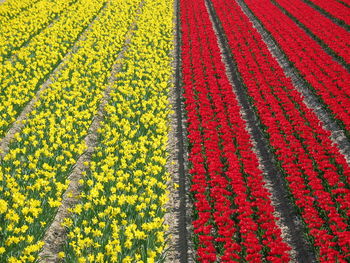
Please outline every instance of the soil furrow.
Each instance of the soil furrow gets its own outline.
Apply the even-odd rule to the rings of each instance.
[[[170,171],[173,176],[174,187],[170,191],[169,212],[167,217],[167,221],[170,226],[170,231],[173,236],[170,242],[173,242],[168,253],[167,262],[176,262],[185,263],[190,262],[189,257],[191,253],[190,248],[189,228],[191,224],[189,212],[191,209],[189,203],[188,193],[187,162],[186,142],[185,127],[184,122],[185,118],[183,109],[181,79],[181,43],[180,20],[180,11],[179,0],[174,0],[175,18],[175,28],[174,62],[173,88],[170,92],[170,103],[175,111],[171,119],[171,130],[169,144],[171,159],[174,163],[170,167]]]
[[[297,262],[316,262],[315,256],[312,251],[309,245],[303,237],[304,229],[301,218],[296,211],[294,206],[288,197],[290,194],[286,186],[283,176],[276,166],[276,159],[269,149],[269,144],[259,126],[259,118],[253,109],[253,105],[249,101],[249,96],[244,87],[235,63],[222,27],[210,0],[205,0],[215,29],[218,34],[218,39],[222,52],[223,60],[226,65],[227,70],[227,74],[232,84],[234,92],[241,107],[243,113],[243,117],[246,121],[249,133],[255,146],[255,150],[258,154],[258,157],[272,195],[272,202],[278,215],[280,215],[280,225],[282,225],[282,230],[287,237],[286,242],[288,242],[294,250],[293,256]]]
[[[298,72],[281,49],[278,46],[276,42],[273,38],[263,27],[247,7],[242,0],[237,0],[243,11],[249,18],[267,46],[270,52],[276,59],[286,75],[291,79],[294,86],[302,95],[304,99],[304,103],[314,112],[323,125],[323,128],[331,132],[331,139],[345,158],[348,164],[350,164],[350,138],[344,131],[339,124],[338,121],[333,118],[327,109],[327,105],[316,95],[308,88],[308,84]]]
[[[50,84],[54,82],[56,74],[64,67],[66,62],[69,60],[69,56],[77,50],[77,44],[84,39],[86,33],[94,22],[103,9],[107,6],[104,4],[98,12],[93,18],[92,20],[81,32],[70,49],[70,51],[66,53],[64,57],[55,65],[52,71],[48,73],[46,78],[43,81],[36,93],[34,97],[26,104],[17,118],[17,119],[11,126],[4,137],[0,141],[0,158],[4,157],[5,153],[7,153],[9,149],[9,145],[15,134],[21,130],[24,124],[23,123],[29,113],[33,110],[35,103],[39,100],[42,93]]]
[[[124,55],[127,50],[137,23],[134,22],[127,33],[125,43],[123,48],[117,56],[116,61],[111,70],[111,75],[107,81],[107,85],[100,103],[99,108],[88,131],[88,135],[85,138],[85,142],[88,147],[86,151],[79,157],[71,173],[68,178],[70,182],[68,188],[63,196],[62,204],[59,208],[55,217],[52,223],[45,233],[43,240],[45,244],[39,256],[44,259],[40,262],[60,262],[58,256],[58,251],[59,253],[65,241],[66,235],[65,229],[61,224],[64,218],[69,217],[69,209],[73,207],[78,202],[79,196],[79,180],[83,178],[83,173],[85,169],[84,163],[90,161],[90,160],[95,148],[98,144],[97,131],[99,128],[104,115],[104,109],[110,98],[110,95],[112,83],[116,81],[116,75],[123,65],[120,62],[124,56]],[[143,4],[142,1],[137,13],[141,12]]]

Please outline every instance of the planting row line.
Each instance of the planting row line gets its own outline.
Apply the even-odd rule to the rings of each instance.
[[[105,114],[98,133],[98,144],[90,162],[86,163],[88,168],[81,183],[81,193],[79,202],[72,211],[72,216],[64,221],[68,233],[66,244],[62,254],[68,262],[163,262],[165,254],[168,226],[164,223],[165,207],[168,197],[167,183],[171,178],[165,167],[168,157],[167,148],[169,125],[169,86],[172,70],[170,66],[172,59],[170,55],[173,49],[173,21],[174,15],[172,1],[164,0],[144,1],[143,11],[137,22],[138,27],[121,62],[123,68],[116,76],[116,81],[111,88],[110,99],[105,108]]]
[[[259,34],[235,0],[212,0],[214,6],[228,40],[239,73],[246,88],[249,97],[263,128],[282,171],[285,176],[287,186],[308,230],[307,235],[310,241],[315,247],[321,261],[328,260],[342,262],[350,255],[350,232],[348,228],[350,216],[350,178],[350,168],[343,157],[329,139],[330,133],[323,129],[319,121],[313,112],[305,106],[301,97],[276,61],[272,56]]]
[[[340,65],[336,62],[310,37],[301,29],[288,17],[282,13],[280,9],[267,0],[256,2],[251,0],[237,1],[247,6],[252,13],[276,42],[289,60],[300,74],[308,83],[311,90],[325,103],[335,119],[341,122],[342,128],[349,133],[350,129],[350,92],[348,88],[348,83],[350,83],[350,74]]]
[[[225,72],[225,67],[221,59],[218,43],[204,1],[180,1],[182,33],[182,54],[185,108],[187,112],[188,124],[188,137],[191,147],[189,154],[191,182],[191,190],[194,200],[194,209],[195,219],[193,223],[198,262],[261,262],[265,260],[273,262],[286,262],[290,259],[288,253],[289,247],[282,241],[281,231],[276,224],[277,219],[273,214],[274,210],[271,204],[270,195],[265,187],[261,170],[259,170],[257,156],[251,151],[252,146],[245,122],[241,118],[240,109]]]
[[[25,106],[35,95],[35,93],[47,78],[62,61],[65,55],[69,52],[80,36],[102,9],[106,1],[91,0],[79,0],[68,11],[62,14],[59,20],[50,27],[46,28],[43,32],[32,39],[28,45],[15,52],[12,60],[0,65],[0,113],[1,117],[0,124],[0,139],[3,137],[10,126],[15,120]],[[76,44],[76,49],[79,50],[84,47]],[[73,71],[67,73],[70,78],[73,74]],[[76,61],[76,67],[79,68],[79,61]],[[97,44],[92,49],[98,49]],[[80,61],[87,59],[85,58]]]
[[[125,35],[135,17],[136,9],[140,1],[136,0],[116,0],[109,2],[89,31],[84,40],[79,45],[78,51],[71,56],[57,76],[56,80],[43,93],[35,105],[33,111],[28,115],[23,128],[9,145],[9,151],[0,162],[0,193],[1,199],[0,220],[1,224],[0,257],[0,262],[34,262],[37,258],[37,254],[43,244],[41,239],[46,229],[50,224],[61,202],[61,198],[69,183],[66,179],[77,159],[85,150],[84,138],[100,103],[104,86],[112,66],[125,41]]]

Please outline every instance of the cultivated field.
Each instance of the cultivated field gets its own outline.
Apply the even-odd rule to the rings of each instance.
[[[0,0],[0,263],[39,262],[117,262],[124,263],[181,262],[316,262],[343,263],[350,262],[350,0],[32,0]]]

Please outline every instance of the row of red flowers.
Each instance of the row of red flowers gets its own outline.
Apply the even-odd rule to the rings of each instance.
[[[349,9],[347,8],[342,4],[336,0],[330,0],[326,1],[322,0],[308,0],[317,6],[322,9],[335,18],[341,20],[345,24],[350,26],[350,22]]]
[[[281,239],[281,230],[277,227],[268,191],[264,186],[262,174],[258,167],[257,157],[251,149],[250,137],[245,128],[245,124],[240,115],[240,109],[225,72],[225,68],[221,58],[217,40],[203,0],[197,1],[191,1],[181,0],[182,54],[185,105],[187,113],[188,125],[188,138],[191,145],[189,157],[192,167],[190,171],[196,218],[193,222],[194,232],[197,238],[197,261],[202,262],[261,262],[265,260],[273,262],[285,262],[289,261],[288,247]]]
[[[349,87],[350,79],[350,74],[341,65],[334,61],[332,57],[325,52],[318,43],[317,43],[300,28],[287,16],[269,0],[253,1],[255,0],[243,0],[246,4],[265,28],[276,41],[279,46],[300,73],[309,84],[310,88],[314,89],[317,94],[322,99],[332,112],[334,116],[343,122],[346,130],[350,131],[350,91]]]
[[[350,64],[350,33],[343,28],[339,26],[329,19],[324,16],[316,10],[300,0],[295,0],[291,1],[287,0],[273,0],[276,2],[283,8],[293,16],[331,49],[347,63]]]
[[[323,129],[319,121],[312,111],[305,106],[300,95],[293,86],[290,80],[286,78],[281,68],[273,57],[258,33],[240,7],[234,0],[212,0],[227,37],[240,74],[247,89],[248,94],[252,99],[261,121],[270,137],[269,141],[281,165],[296,205],[299,207],[302,217],[309,230],[309,234],[318,252],[320,261],[345,262],[344,260],[350,256],[350,232],[348,228],[350,216],[350,168],[343,157],[329,139],[330,133]]]

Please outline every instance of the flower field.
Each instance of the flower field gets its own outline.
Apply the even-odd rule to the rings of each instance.
[[[117,262],[124,263],[181,262],[313,262],[345,263],[350,261],[350,3],[345,0],[85,0],[1,0],[0,5],[0,263],[41,262]]]

